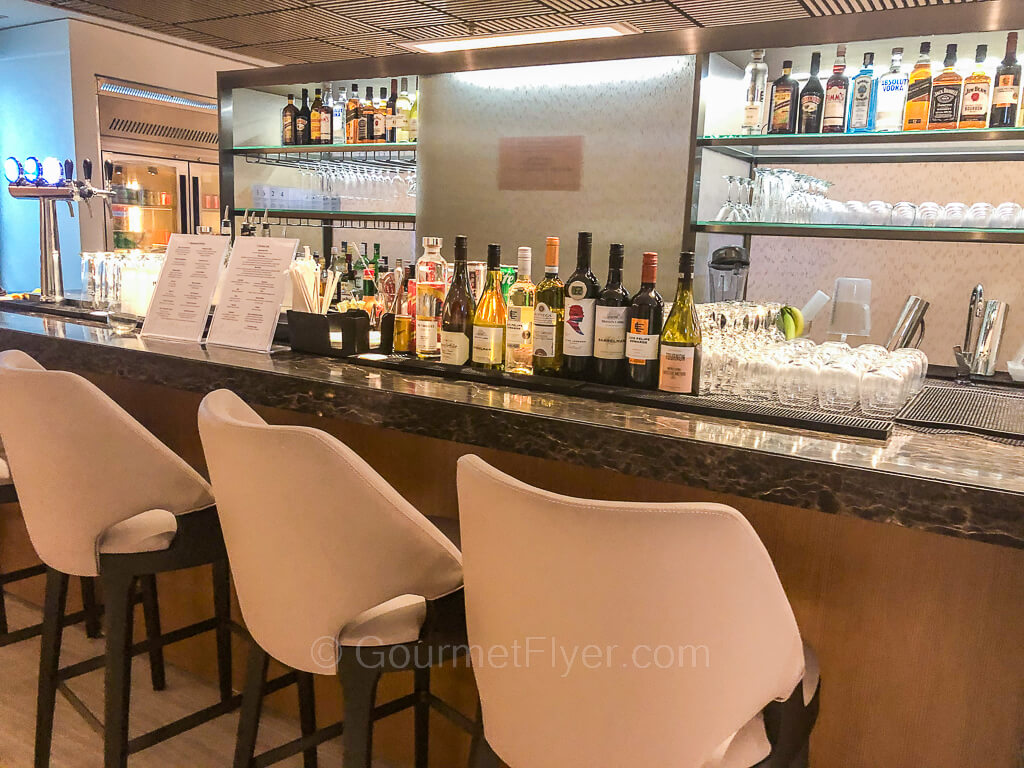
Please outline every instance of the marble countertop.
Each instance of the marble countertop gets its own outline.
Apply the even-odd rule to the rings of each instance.
[[[267,354],[114,335],[105,325],[0,311],[0,349],[21,348],[48,367],[108,374],[200,393],[226,386],[250,402],[598,468],[833,513],[839,513],[1024,549],[1024,450],[977,436],[921,433],[898,425],[886,442],[606,402],[382,370],[280,349]]]

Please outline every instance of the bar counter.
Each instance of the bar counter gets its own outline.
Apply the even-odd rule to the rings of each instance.
[[[204,394],[222,386],[233,390],[250,403],[411,433],[719,492],[1024,549],[1024,450],[971,434],[928,434],[897,425],[888,441],[841,436],[656,409],[392,372],[279,349],[268,355],[238,350],[114,335],[105,325],[66,321],[47,316],[0,312],[0,349],[21,348],[46,366],[90,374],[113,374],[124,379]]]

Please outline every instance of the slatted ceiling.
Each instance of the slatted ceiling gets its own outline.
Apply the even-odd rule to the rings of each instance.
[[[484,34],[491,34],[533,30],[550,29],[576,26],[578,22],[565,14],[543,14],[545,15],[528,16],[500,19],[483,20],[476,24],[477,33]]]
[[[801,0],[736,0],[730,3],[723,3],[719,0],[672,0],[674,5],[684,10],[700,26],[714,26],[805,18],[809,15]]]
[[[281,64],[384,55],[400,52],[394,44],[399,39],[412,41],[625,21],[645,33],[699,26],[717,26],[973,2],[986,0],[41,0],[47,4],[105,18]]]

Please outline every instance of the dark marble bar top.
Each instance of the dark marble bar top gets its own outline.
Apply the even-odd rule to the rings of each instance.
[[[685,485],[1015,547],[1024,549],[1024,450],[976,436],[920,433],[897,425],[889,441],[854,438],[718,418],[387,371],[278,349],[267,354],[114,335],[105,325],[0,311],[0,349],[21,348],[48,367],[110,375],[202,393],[221,387],[230,388],[251,403],[341,419]]]

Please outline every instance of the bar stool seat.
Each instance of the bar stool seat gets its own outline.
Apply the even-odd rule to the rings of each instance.
[[[98,542],[98,551],[102,554],[126,554],[161,551],[169,548],[174,539],[178,529],[177,517],[171,512],[161,509],[153,509],[141,513],[111,526],[102,534]]]

